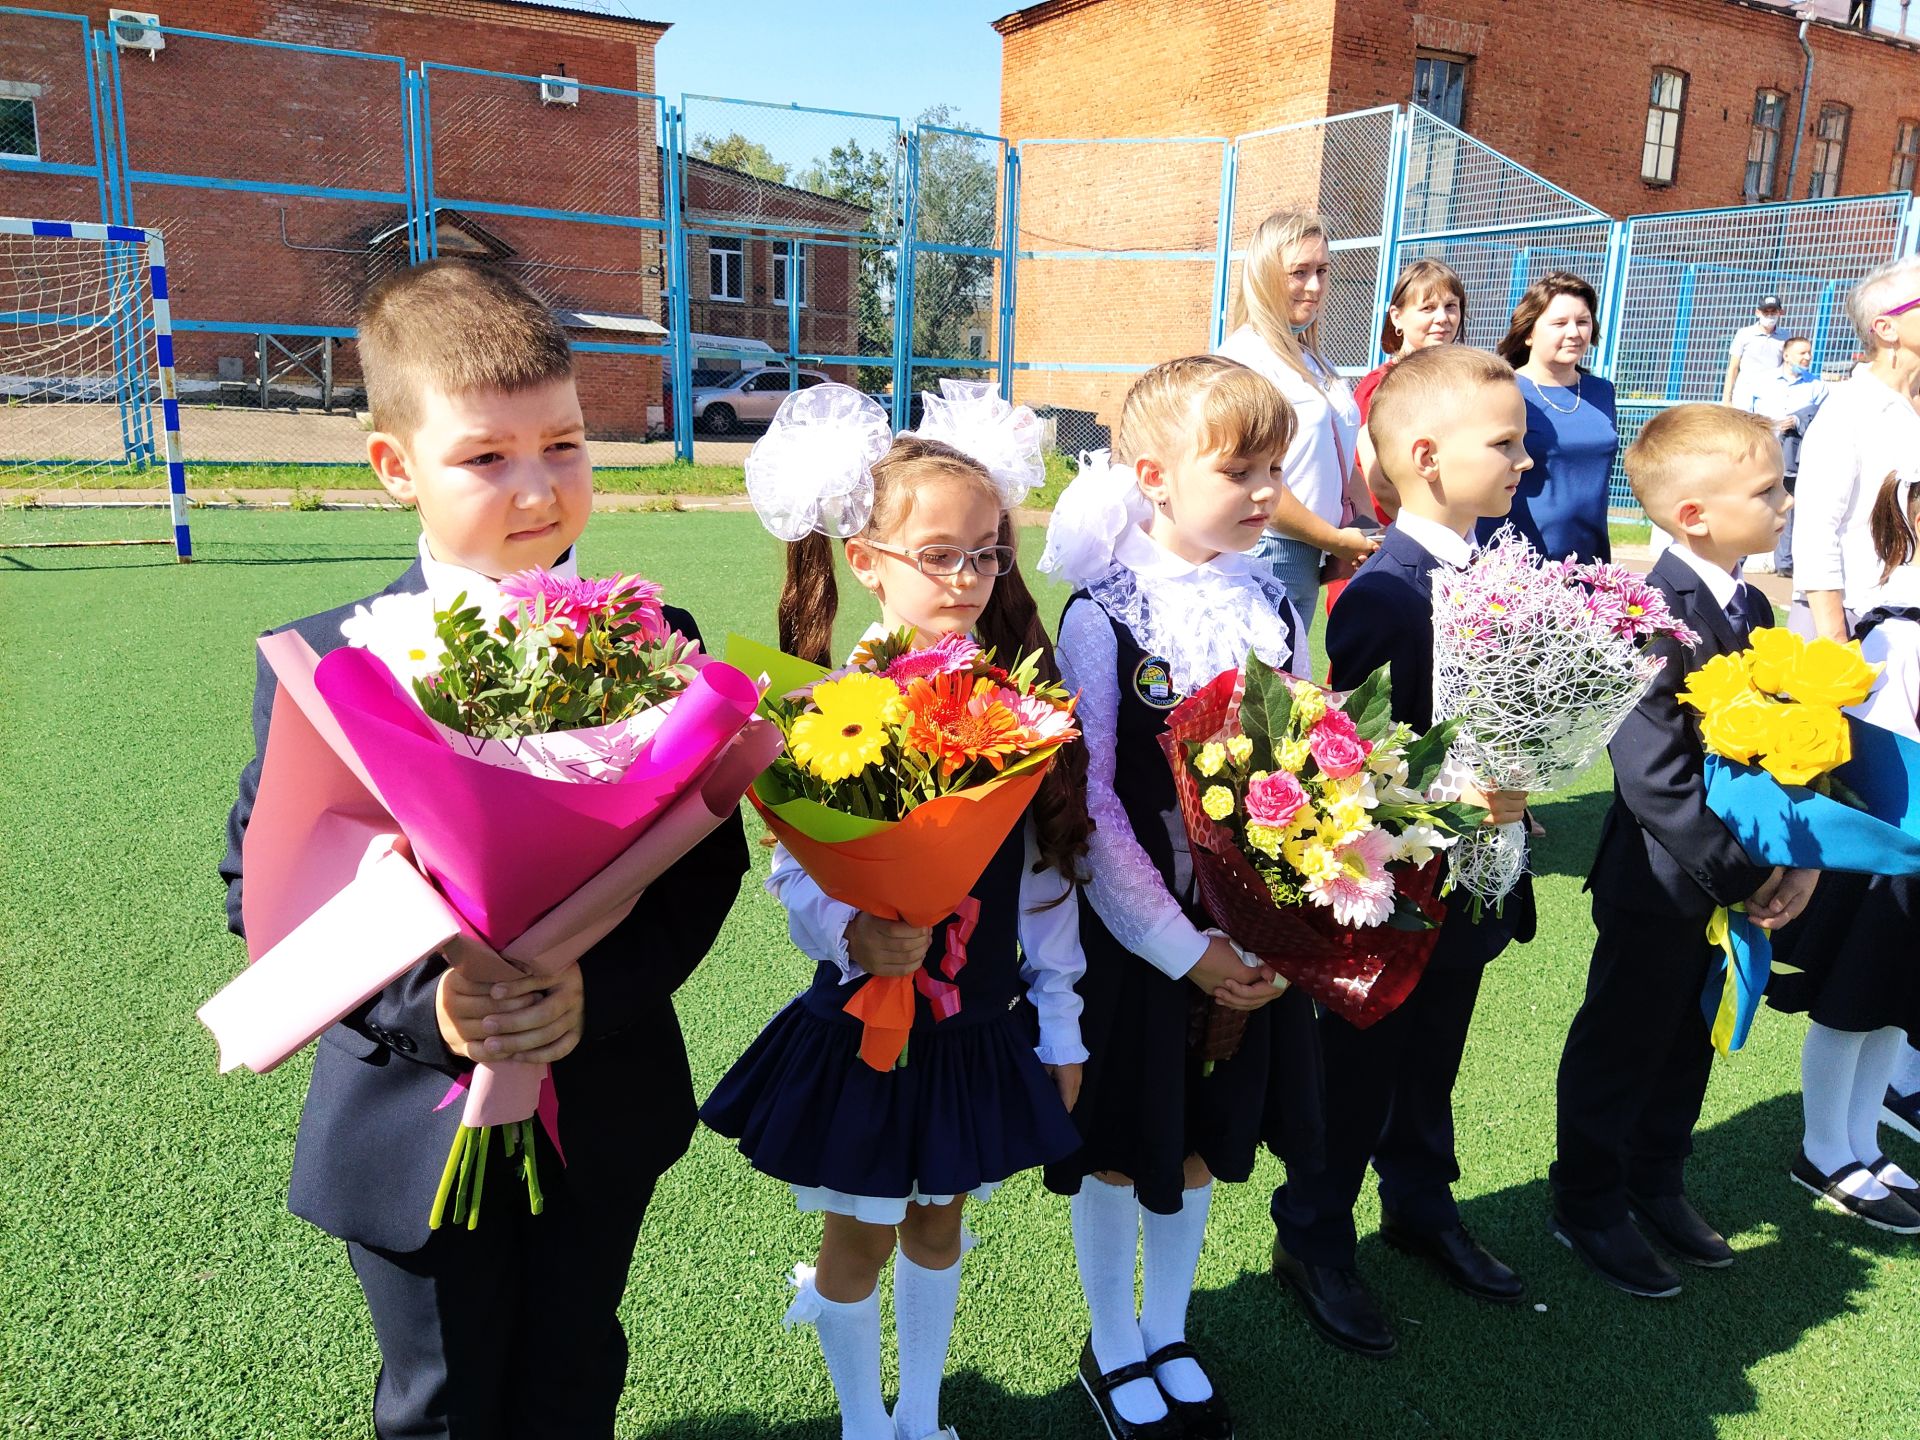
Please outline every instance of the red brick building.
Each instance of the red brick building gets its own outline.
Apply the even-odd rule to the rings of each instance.
[[[1048,0],[995,22],[1003,38],[1002,131],[1010,138],[1237,134],[1297,120],[1418,99],[1470,133],[1597,207],[1617,215],[1825,195],[1920,190],[1920,42],[1848,26],[1849,0],[1816,0],[1808,32],[1811,66],[1799,43],[1797,14],[1784,0],[1291,0]],[[1787,185],[1803,91],[1806,102],[1798,172],[1790,197]]]

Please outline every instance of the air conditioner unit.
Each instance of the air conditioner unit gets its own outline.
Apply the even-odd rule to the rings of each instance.
[[[547,74],[540,78],[540,98],[543,105],[577,106],[579,102],[579,86],[577,81],[568,76]]]
[[[109,27],[115,44],[120,48],[147,52],[151,55],[165,48],[166,43],[158,14],[117,9],[109,11]]]

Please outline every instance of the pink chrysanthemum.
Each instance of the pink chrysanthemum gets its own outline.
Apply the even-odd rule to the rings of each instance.
[[[904,688],[911,680],[973,669],[982,648],[963,633],[949,633],[927,647],[905,653],[893,661],[882,674]]]
[[[583,632],[595,618],[605,616],[639,622],[649,642],[664,636],[666,629],[660,586],[634,574],[600,578],[567,577],[536,568],[510,574],[499,583],[502,595],[521,601],[522,617],[532,618],[543,600],[547,619],[563,623],[577,632]]]
[[[1331,908],[1337,923],[1354,928],[1370,928],[1384,923],[1393,913],[1395,886],[1387,867],[1393,848],[1393,837],[1381,828],[1370,829],[1336,851],[1338,865],[1331,878],[1309,887],[1308,896],[1313,903]]]

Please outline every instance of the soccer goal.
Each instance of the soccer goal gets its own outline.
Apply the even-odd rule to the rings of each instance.
[[[88,545],[172,544],[180,561],[192,559],[163,243],[157,230],[103,224],[0,217],[0,498],[10,522],[0,529],[0,548]],[[44,517],[83,506],[131,518],[158,504],[170,512],[171,534],[139,535],[132,523],[98,520],[85,525],[44,523]],[[162,492],[160,501],[139,492]]]

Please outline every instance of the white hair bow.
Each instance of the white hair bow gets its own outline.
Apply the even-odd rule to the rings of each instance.
[[[1143,525],[1150,517],[1150,507],[1138,487],[1134,467],[1113,461],[1108,450],[1080,453],[1078,473],[1055,504],[1039,569],[1079,588],[1100,578],[1113,566],[1116,545],[1129,526]]]
[[[746,491],[766,530],[788,543],[815,532],[844,539],[864,531],[872,512],[874,489],[871,467],[885,455],[894,440],[890,417],[873,399],[848,386],[826,383],[792,393],[781,405],[765,435],[751,448],[745,466]]]
[[[942,378],[939,395],[924,394],[924,418],[913,434],[949,444],[987,469],[1004,509],[1012,509],[1045,480],[1045,469],[1041,451],[1041,423],[1029,406],[1009,404],[991,382]]]

